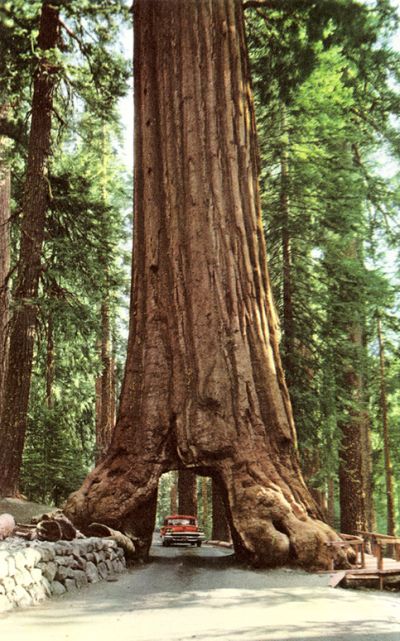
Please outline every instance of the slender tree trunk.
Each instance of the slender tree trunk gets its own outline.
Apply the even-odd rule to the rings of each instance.
[[[364,346],[362,325],[360,320],[356,319],[349,322],[347,329],[350,356],[341,373],[342,387],[348,398],[347,418],[340,422],[341,437],[339,475],[341,532],[352,534],[356,534],[358,530],[366,530],[368,526],[367,519],[367,492],[369,487],[367,474],[369,469],[368,464],[364,459],[367,453],[365,447],[365,435],[368,428],[365,424],[366,418],[363,383],[362,366],[362,357]],[[362,265],[359,250],[357,238],[349,242],[346,252],[346,259],[353,262],[358,266]],[[346,290],[343,294],[343,299],[347,300],[350,293]]]
[[[201,499],[202,511],[201,520],[202,526],[204,530],[208,530],[208,518],[209,514],[208,505],[208,478],[203,476],[201,479]]]
[[[96,461],[100,461],[98,440],[101,433],[102,413],[102,372],[96,377],[95,384],[95,424],[96,436],[95,459]],[[102,341],[98,340],[96,346],[100,355],[101,355],[101,342]]]
[[[175,514],[177,513],[178,505],[178,479],[177,474],[174,470],[173,475],[173,477],[171,486],[170,491],[170,512],[171,514]]]
[[[185,515],[197,515],[197,479],[196,474],[187,468],[186,470],[179,470],[178,475],[178,513]]]
[[[54,405],[53,390],[55,374],[55,362],[54,339],[54,332],[53,319],[51,315],[50,315],[48,320],[47,335],[46,365],[46,402],[48,409],[52,409]]]
[[[116,412],[117,406],[116,402],[117,394],[116,388],[117,388],[116,362],[115,355],[116,354],[112,353],[111,360],[111,394],[110,392],[111,397],[110,402],[111,406],[110,408],[111,426],[112,430],[115,425],[116,421]]]
[[[8,277],[10,269],[10,229],[9,225],[10,211],[10,172],[8,168],[3,165],[0,157],[0,410],[3,392],[5,373],[7,368],[8,354],[8,333],[9,311]],[[1,149],[1,140],[0,142],[0,151]]]
[[[283,313],[282,318],[283,340],[283,364],[285,373],[289,386],[293,383],[295,342],[295,324],[293,304],[292,248],[290,228],[289,191],[289,162],[288,133],[286,108],[283,102],[280,106],[280,128],[281,132],[280,141],[281,146],[280,153],[280,210],[281,226],[282,248],[282,265]]]
[[[366,416],[361,407],[362,401],[362,378],[353,360],[344,374],[344,389],[349,390],[350,402],[353,406],[348,409],[347,419],[340,423],[341,435],[339,476],[340,496],[341,531],[350,534],[356,534],[358,530],[367,530],[367,524],[365,502],[366,480],[364,476],[365,468],[362,459],[363,452],[361,447],[363,430],[363,422]],[[349,334],[349,339],[356,350],[361,349],[362,345],[362,337],[360,327],[356,325]]]
[[[387,405],[386,382],[385,362],[384,345],[384,341],[382,331],[381,320],[378,316],[377,324],[377,328],[379,347],[380,369],[380,405],[382,421],[384,448],[385,479],[386,483],[387,511],[387,535],[395,536],[396,529],[395,518],[394,495],[394,487],[393,470],[391,462],[389,429]]]
[[[368,411],[365,411],[361,419],[361,446],[362,456],[361,454],[363,471],[365,502],[365,517],[368,531],[372,532],[376,530],[376,521],[374,501],[373,474],[372,456],[371,433],[370,417]]]
[[[285,104],[281,101],[280,106],[280,190],[279,194],[282,256],[282,334],[283,340],[282,359],[285,376],[290,391],[294,385],[299,384],[299,376],[296,377],[296,351],[298,356],[303,355],[305,363],[309,354],[309,347],[299,341],[296,337],[296,322],[294,302],[294,295],[295,289],[293,268],[290,198],[290,168],[289,145],[289,132],[287,110]],[[310,436],[305,437],[300,433],[299,438],[302,471],[313,497],[324,514],[326,500],[323,492],[311,487],[312,478],[319,470],[318,439],[317,432],[313,436],[315,441],[310,443]],[[310,368],[303,370],[302,375],[306,387],[308,383],[311,388],[314,373]],[[291,395],[294,418],[298,419],[299,413],[295,397]]]
[[[115,404],[112,347],[109,286],[109,270],[107,259],[103,256],[103,265],[104,291],[101,306],[101,371],[100,380],[96,385],[97,408],[99,412],[96,418],[96,464],[103,459],[110,444],[114,425],[114,410]],[[102,132],[102,147],[101,180],[102,200],[105,208],[108,204],[109,198],[108,192],[109,174],[109,149],[107,128],[104,124]],[[102,217],[101,222],[104,234],[108,234],[106,220]]]
[[[333,527],[335,527],[335,487],[333,478],[328,478],[328,488],[327,509],[327,513],[328,523]]]
[[[224,541],[230,541],[231,537],[230,536],[229,525],[226,516],[226,511],[222,495],[221,488],[213,478],[212,480],[212,532],[211,537],[213,540]]]
[[[104,297],[101,307],[101,363],[102,367],[101,374],[96,381],[96,462],[102,461],[111,441],[112,433],[114,425],[113,421],[114,405],[114,391],[113,362],[111,344],[110,315],[110,311],[108,301]]]
[[[272,300],[268,275],[257,178],[258,158],[242,8],[240,0],[204,2],[174,0],[134,1],[135,20],[135,217],[134,260],[128,354],[116,428],[107,456],[69,500],[65,510],[81,528],[91,521],[102,521],[139,537],[138,556],[147,557],[153,529],[159,476],[167,470],[187,467],[215,478],[223,486],[236,555],[260,566],[294,563],[305,566],[327,566],[328,552],[324,542],[337,536],[321,519],[319,510],[306,487],[299,468],[292,411],[279,355],[277,319]]]
[[[9,361],[4,386],[0,433],[0,495],[15,495],[18,491],[18,484],[24,444],[31,378],[34,343],[38,310],[37,303],[38,286],[41,267],[41,256],[49,190],[47,178],[47,166],[51,143],[51,122],[53,98],[57,68],[46,58],[45,51],[56,47],[59,39],[58,10],[47,1],[43,2],[39,30],[38,47],[43,53],[34,76],[31,125],[28,149],[27,173],[25,183],[19,259],[14,300],[14,311],[10,328]]]

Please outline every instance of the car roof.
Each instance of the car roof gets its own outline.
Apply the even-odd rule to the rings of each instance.
[[[197,519],[197,516],[193,515],[171,514],[173,515],[168,515],[163,518],[168,519],[174,519],[178,518],[193,519]]]

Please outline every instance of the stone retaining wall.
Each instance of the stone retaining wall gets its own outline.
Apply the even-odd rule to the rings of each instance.
[[[77,589],[110,577],[123,571],[126,566],[124,553],[114,540],[91,537],[68,542],[63,540],[53,543],[42,541],[33,541],[27,542],[21,539],[8,539],[0,543],[0,613],[16,607],[25,607],[35,604],[48,597]]]

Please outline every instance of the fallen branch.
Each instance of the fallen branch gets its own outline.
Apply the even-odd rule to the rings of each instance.
[[[38,523],[36,527],[37,535],[37,539],[53,542],[57,541],[62,539],[62,531],[60,523],[56,520],[49,520],[44,520]]]
[[[136,550],[134,540],[130,537],[103,524],[97,523],[92,523],[86,528],[85,533],[86,536],[104,537],[111,538],[116,541],[119,546],[125,550],[127,557],[134,558]]]

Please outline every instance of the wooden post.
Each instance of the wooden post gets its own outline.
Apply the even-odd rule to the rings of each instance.
[[[364,568],[365,568],[365,545],[363,542],[361,545],[361,567]]]
[[[386,480],[387,512],[387,534],[391,536],[395,536],[395,520],[394,497],[394,489],[393,470],[391,462],[389,430],[387,404],[385,365],[384,342],[381,324],[381,320],[378,316],[377,323],[377,330],[379,347],[380,369],[380,400],[382,420],[384,447],[385,476]]]
[[[382,546],[380,542],[377,542],[377,566],[378,570],[382,570],[383,568],[383,563]]]

